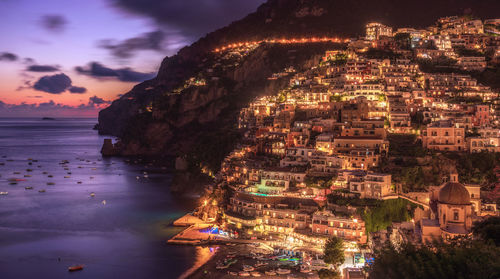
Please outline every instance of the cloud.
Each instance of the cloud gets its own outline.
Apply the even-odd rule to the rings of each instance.
[[[114,6],[125,12],[150,18],[159,26],[167,28],[163,30],[174,30],[184,34],[191,39],[195,39],[211,31],[227,25],[233,21],[237,20],[254,11],[259,6],[267,0],[170,0],[166,1],[162,0],[107,0]]]
[[[127,39],[119,42],[112,40],[101,40],[98,45],[102,48],[110,50],[112,55],[119,58],[129,58],[133,56],[137,51],[145,50],[164,51],[163,42],[166,38],[166,34],[162,31],[158,30],[156,31],[150,32],[142,34],[139,36]]]
[[[127,82],[140,82],[154,78],[156,74],[154,73],[144,73],[135,71],[130,68],[125,68],[115,69],[109,68],[103,65],[98,62],[91,62],[86,66],[83,67],[79,66],[74,68],[78,73],[90,76],[95,78],[102,79],[116,79],[120,81]]]
[[[31,64],[35,63],[35,60],[33,58],[27,57],[23,59],[23,63],[27,64]]]
[[[0,55],[0,61],[15,61],[19,59],[19,57],[15,54],[8,52],[1,52]]]
[[[26,71],[35,72],[50,72],[59,71],[59,67],[58,66],[46,65],[31,65],[27,67]]]
[[[28,104],[24,102],[20,104],[7,104],[1,101],[0,102],[0,116],[7,116],[11,117],[20,116],[24,117],[29,116],[78,116],[95,117],[100,109],[107,107],[111,102],[95,96],[89,98],[87,104],[83,103],[77,106],[73,106],[56,103],[52,100],[36,104]]]
[[[55,15],[43,15],[40,21],[42,27],[51,32],[58,33],[64,31],[65,28],[68,22],[67,21],[65,17],[61,15],[57,15],[53,14]]]
[[[112,101],[107,101],[99,97],[95,96],[89,98],[89,104],[94,104],[98,105],[105,104],[110,104],[111,102]]]
[[[55,74],[57,75],[47,76],[42,77],[34,84],[33,89],[53,94],[59,94],[67,90],[67,89],[71,87],[72,82],[70,78],[66,75],[64,74]]]
[[[49,76],[44,76],[39,79],[33,86],[34,89],[40,91],[52,94],[60,94],[68,90],[72,93],[82,94],[86,92],[86,89],[82,87],[77,87],[72,85],[71,79],[65,74],[61,73],[62,74],[57,74]]]
[[[82,87],[75,86],[71,86],[68,90],[71,92],[69,93],[80,94],[84,94],[87,90],[86,88]]]

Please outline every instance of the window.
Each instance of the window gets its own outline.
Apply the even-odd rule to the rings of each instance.
[[[453,219],[454,221],[458,221],[459,219],[459,214],[458,210],[454,210],[453,215]]]

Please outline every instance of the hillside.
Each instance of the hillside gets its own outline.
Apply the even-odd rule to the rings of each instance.
[[[122,137],[123,144],[122,155],[175,155],[191,153],[200,148],[200,142],[205,142],[210,135],[219,135],[232,129],[237,121],[236,113],[254,97],[261,94],[274,94],[286,84],[288,80],[267,81],[267,77],[289,66],[301,67],[306,62],[314,61],[330,44],[322,44],[314,48],[310,46],[270,46],[265,45],[253,50],[232,67],[220,70],[215,79],[204,86],[185,89],[179,94],[171,94],[189,79],[207,70],[213,57],[212,51],[216,48],[229,43],[275,38],[326,36],[351,37],[364,34],[364,24],[370,21],[378,21],[394,27],[425,27],[433,24],[438,17],[468,13],[483,18],[498,17],[500,2],[496,0],[447,0],[439,1],[423,0],[419,1],[397,0],[339,0],[331,1],[309,0],[269,0],[253,13],[240,20],[209,34],[190,46],[180,50],[177,55],[164,58],[156,78],[137,85],[129,92],[113,102],[111,106],[101,111],[99,115],[99,133]]]

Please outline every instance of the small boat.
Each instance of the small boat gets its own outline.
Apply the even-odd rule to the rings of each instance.
[[[52,178],[54,176],[52,175],[48,175],[49,178]]]
[[[228,274],[232,276],[238,276],[238,273],[237,273],[233,271],[228,271]]]
[[[45,193],[47,191],[44,189],[42,189],[37,192],[41,193]]]
[[[43,172],[41,173],[43,174],[47,174],[49,173],[45,171]]]
[[[102,203],[104,205],[106,205],[107,202],[105,201],[107,200],[103,200]]]
[[[55,183],[53,182],[48,182],[47,185],[55,185]]]
[[[24,190],[31,190],[34,188],[30,186],[28,186],[24,188],[26,189]]]
[[[15,171],[15,172],[12,173],[14,174],[20,174],[20,172],[19,171]]]
[[[26,175],[28,174],[24,175],[24,177],[33,177],[30,175]]]
[[[288,269],[283,269],[279,268],[276,272],[276,273],[282,275],[289,274],[292,272]]]
[[[275,276],[277,273],[275,271],[271,270],[269,271],[265,271],[265,274],[269,276]]]
[[[261,277],[261,273],[260,273],[256,271],[250,273],[252,277]]]
[[[247,271],[242,271],[241,273],[240,271],[238,275],[242,277],[246,277],[250,276],[250,273],[246,272]]]
[[[82,181],[78,181],[77,184],[82,184]]]
[[[14,182],[22,181],[26,181],[26,179],[12,178],[8,179],[9,181]]]
[[[253,266],[256,268],[267,265],[268,263],[263,262],[259,261]]]
[[[27,172],[32,172],[34,170],[30,169],[26,169]]]
[[[68,271],[70,271],[70,272],[83,270],[83,265],[76,265],[68,267]]]
[[[71,176],[64,176],[64,178],[71,178]]]
[[[91,194],[90,192],[90,197],[95,197],[95,193],[93,191]]]
[[[250,272],[255,270],[256,269],[252,266],[248,265],[243,265],[243,271],[245,271]]]
[[[0,192],[0,195],[8,195],[8,192]]]

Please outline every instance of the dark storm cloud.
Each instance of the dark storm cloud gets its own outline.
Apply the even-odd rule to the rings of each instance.
[[[86,88],[73,86],[70,78],[66,74],[61,73],[56,75],[46,76],[41,77],[32,87],[36,90],[41,91],[52,94],[60,94],[68,90],[72,93],[80,94],[85,92]]]
[[[14,61],[18,60],[19,57],[15,54],[8,52],[0,52],[0,61]]]
[[[135,71],[129,68],[114,69],[106,67],[98,62],[90,62],[87,66],[81,67],[79,66],[74,69],[79,73],[90,76],[96,78],[103,78],[116,79],[125,82],[140,82],[154,78],[156,74],[154,73],[144,73]]]
[[[166,35],[163,31],[158,30],[156,31],[150,32],[142,34],[139,36],[127,39],[119,42],[112,40],[103,40],[99,42],[99,47],[110,50],[110,51],[115,57],[122,58],[128,58],[133,56],[137,51],[146,50],[162,51],[164,49],[163,45]]]
[[[54,32],[63,32],[67,24],[67,21],[65,17],[61,15],[43,15],[40,21],[42,27],[49,31]]]
[[[249,13],[254,12],[258,6],[267,0],[167,0],[108,0],[115,6],[129,13],[143,16],[151,18],[160,26],[167,27],[167,30],[174,30],[179,31],[188,38],[194,39],[243,17]]]
[[[59,71],[59,69],[57,66],[47,65],[31,65],[27,67],[26,71],[35,72],[52,72]]]
[[[84,94],[87,90],[86,88],[82,87],[74,86],[72,86],[68,89],[70,93],[79,94]]]

